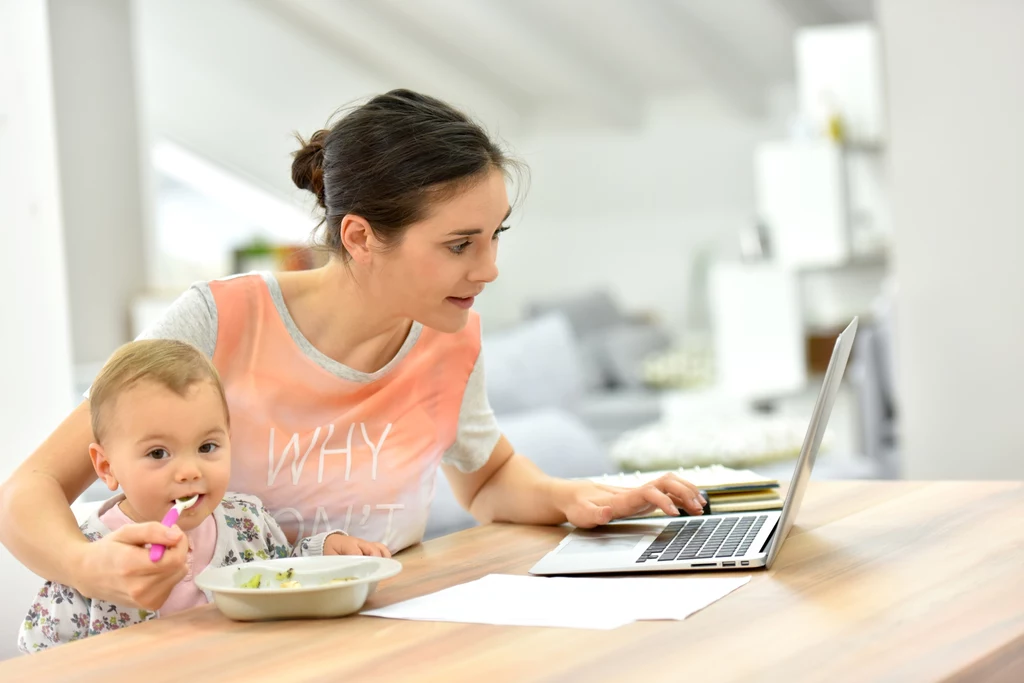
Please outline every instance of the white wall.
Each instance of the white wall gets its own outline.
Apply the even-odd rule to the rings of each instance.
[[[754,222],[753,151],[757,142],[782,133],[780,125],[741,117],[714,97],[698,91],[691,95],[654,102],[644,126],[635,130],[575,130],[563,128],[531,135],[516,145],[516,151],[531,167],[531,186],[521,213],[512,216],[513,230],[506,234],[499,257],[501,276],[478,303],[487,323],[501,325],[516,319],[527,301],[565,296],[595,287],[608,287],[621,302],[632,309],[652,310],[677,329],[684,323],[692,258],[701,247],[732,256],[738,249],[739,231]]]
[[[295,239],[305,239],[317,222],[311,215],[312,197],[294,187],[290,179],[291,155],[298,146],[293,133],[308,136],[323,126],[340,106],[392,87],[344,60],[328,46],[312,38],[267,9],[270,4],[229,0],[133,1],[137,46],[138,85],[141,110],[150,146],[166,140],[207,159],[252,186],[295,204],[310,216],[307,228],[296,232]],[[204,267],[192,268],[178,260],[161,257],[154,249],[176,238],[175,208],[180,202],[174,197],[160,196],[153,203],[155,224],[147,274],[149,289],[180,291],[201,273]],[[190,249],[188,233],[182,233],[179,242],[183,249]]]
[[[896,273],[899,289],[896,305],[896,335],[901,428],[906,477],[915,478],[1021,479],[1024,475],[1024,422],[1021,418],[1021,388],[1024,384],[1024,315],[1020,298],[1024,295],[1024,271],[1019,263],[1024,252],[1024,88],[1021,68],[1024,63],[1024,4],[1016,0],[882,0],[878,5],[886,55],[890,105],[891,171]]]
[[[46,4],[40,1],[0,0],[0,239],[0,291],[4,292],[0,312],[0,429],[4,436],[4,446],[0,453],[0,480],[4,480],[71,409],[70,349],[59,188]],[[13,655],[18,625],[41,582],[0,546],[0,659]]]
[[[415,83],[399,82],[357,64],[347,56],[346,49],[284,20],[276,10],[277,0],[250,2],[242,0],[133,0],[139,46],[140,96],[152,135],[175,141],[280,194],[305,198],[290,182],[291,153],[297,148],[293,132],[307,137],[322,128],[338,108],[395,87],[418,87]],[[455,102],[476,114],[491,111],[484,100]],[[511,128],[517,121],[507,118],[502,124]],[[450,93],[440,92],[434,95],[447,98]]]
[[[145,289],[144,222],[140,189],[139,131],[137,123],[129,0],[49,0],[53,77],[62,201],[67,249],[73,358],[76,365],[102,363],[115,348],[129,339],[127,308],[132,298]]]
[[[323,127],[336,108],[381,90],[387,84],[340,59],[339,55],[257,4],[234,0],[193,0],[149,2],[136,0],[134,7],[139,42],[140,96],[152,136],[170,139],[280,194],[302,196],[290,181],[291,154],[297,147],[293,132],[306,136]]]

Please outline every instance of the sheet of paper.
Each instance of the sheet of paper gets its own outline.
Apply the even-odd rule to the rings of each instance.
[[[639,620],[682,620],[747,583],[751,577],[592,578],[519,576],[492,574],[477,580],[389,606],[363,612],[364,615],[400,619],[507,625],[562,627],[608,630]]]

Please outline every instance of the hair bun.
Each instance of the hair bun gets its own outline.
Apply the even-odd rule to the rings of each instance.
[[[307,142],[298,137],[303,147],[294,153],[291,176],[294,183],[298,188],[312,192],[317,198],[318,203],[322,208],[326,209],[323,173],[324,147],[329,131],[324,128],[315,132]]]

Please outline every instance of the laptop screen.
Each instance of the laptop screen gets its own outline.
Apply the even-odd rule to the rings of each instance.
[[[838,337],[817,399],[813,411],[778,525],[769,546],[766,567],[771,567],[794,522],[807,486],[818,450],[830,416],[849,357],[858,325],[858,317],[854,319]]]

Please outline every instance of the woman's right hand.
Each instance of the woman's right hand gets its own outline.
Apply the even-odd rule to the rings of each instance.
[[[150,610],[157,610],[163,605],[174,586],[187,575],[188,544],[182,531],[176,526],[168,528],[157,522],[127,525],[104,537],[81,547],[75,586],[85,596],[125,605],[133,605]],[[158,562],[151,561],[147,544],[164,544],[167,550]]]

